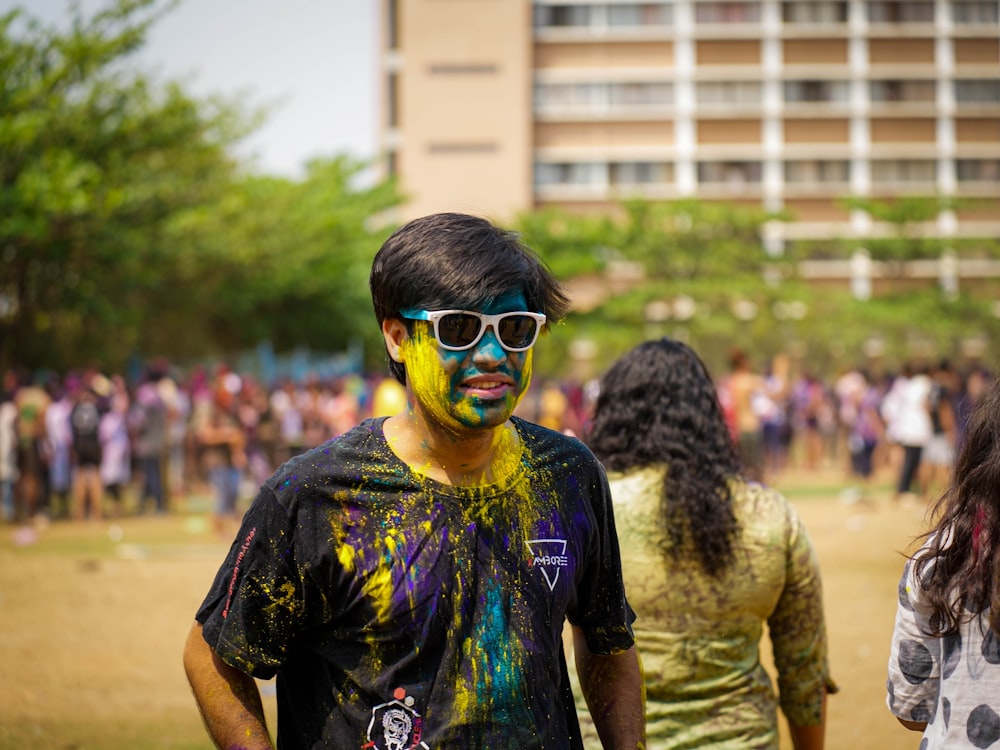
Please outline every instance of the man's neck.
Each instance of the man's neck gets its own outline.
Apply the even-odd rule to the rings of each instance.
[[[410,410],[385,421],[383,428],[388,445],[414,472],[446,484],[458,486],[480,486],[499,483],[507,479],[515,468],[520,456],[520,442],[516,429],[509,421],[497,427],[455,434],[430,425]]]

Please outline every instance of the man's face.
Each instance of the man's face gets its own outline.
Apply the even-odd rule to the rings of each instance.
[[[424,321],[415,321],[412,326],[413,334],[403,342],[401,349],[415,409],[422,411],[429,420],[449,431],[457,431],[495,427],[507,422],[528,387],[531,375],[532,351],[510,352],[502,347],[492,327],[488,328],[478,342],[469,350],[451,351],[440,347],[434,337],[432,324]],[[506,294],[477,312],[492,314],[515,311],[527,311],[527,303],[521,291]]]

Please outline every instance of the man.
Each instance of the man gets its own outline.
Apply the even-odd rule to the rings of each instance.
[[[533,346],[544,324],[561,319],[569,303],[549,271],[514,236],[475,216],[442,213],[415,220],[395,232],[375,256],[369,283],[393,374],[407,389],[408,407],[396,416],[373,419],[285,464],[261,489],[190,633],[184,664],[209,731],[220,748],[271,748],[254,677],[277,677],[278,747],[440,750],[444,748],[577,748],[581,746],[561,643],[564,620],[571,622],[581,684],[605,747],[635,749],[645,743],[641,676],[631,630],[632,614],[624,598],[617,541],[606,479],[600,465],[580,442],[511,416],[530,381]]]

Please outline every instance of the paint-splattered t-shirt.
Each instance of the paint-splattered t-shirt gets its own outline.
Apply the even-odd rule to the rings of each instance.
[[[262,679],[277,674],[279,747],[388,750],[394,748],[579,748],[579,739],[560,641],[564,618],[581,627],[593,652],[615,654],[632,646],[631,612],[625,600],[614,523],[604,471],[580,441],[514,418],[522,446],[520,468],[506,484],[467,488],[445,485],[415,473],[388,448],[377,418],[287,463],[261,488],[198,616],[207,642],[227,663]]]
[[[686,540],[676,558],[664,555],[660,504],[663,490],[663,468],[649,467],[609,474],[621,547],[625,586],[636,615],[635,638],[643,665],[646,688],[647,746],[650,750],[713,748],[729,750],[777,750],[779,741],[776,710],[779,704],[790,722],[808,725],[820,723],[824,693],[837,691],[829,671],[819,566],[812,544],[796,512],[779,493],[759,484],[733,480],[733,510],[740,525],[734,562],[718,579],[707,574],[698,563],[692,541]],[[768,626],[781,697],[775,695],[770,678],[761,663],[759,646],[765,621]],[[591,734],[585,714],[581,713],[589,748],[601,746]]]
[[[928,723],[919,746],[920,750],[926,750],[1000,747],[1000,641],[987,625],[981,629],[979,617],[970,617],[955,635],[940,637],[929,636],[932,613],[915,574],[911,561],[905,565],[898,589],[898,605],[888,667],[887,704],[893,714],[903,720]]]

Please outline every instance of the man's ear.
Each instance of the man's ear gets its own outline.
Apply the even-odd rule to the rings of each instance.
[[[403,342],[408,336],[407,326],[402,320],[394,318],[388,318],[382,321],[381,328],[388,355],[393,361],[402,363],[404,360],[401,351],[401,346]]]

